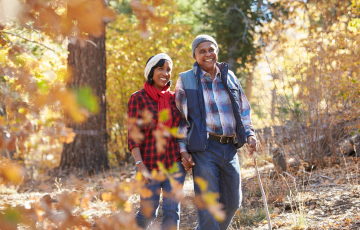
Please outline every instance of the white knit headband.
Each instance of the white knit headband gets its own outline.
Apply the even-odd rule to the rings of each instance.
[[[154,66],[160,61],[158,60],[164,59],[169,61],[170,62],[170,66],[171,68],[173,64],[172,60],[168,55],[164,53],[160,53],[151,58],[147,64],[146,63],[145,71],[144,75],[147,80],[147,78],[153,66]]]

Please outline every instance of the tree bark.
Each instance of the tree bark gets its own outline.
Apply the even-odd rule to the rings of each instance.
[[[279,148],[277,148],[272,151],[273,155],[273,161],[275,168],[275,170],[279,173],[285,172],[287,171],[287,167],[285,158],[282,152]]]
[[[250,104],[252,95],[253,78],[254,71],[254,69],[249,75],[247,79],[246,84],[245,94]]]
[[[228,51],[227,49],[228,57],[227,63],[228,65],[230,70],[232,70],[235,74],[236,72],[236,60],[233,56],[234,50],[236,50],[237,49],[236,44],[231,44],[233,45],[228,45]]]
[[[274,87],[271,92],[272,97],[271,102],[271,118],[273,122],[275,119],[275,115],[276,107],[275,109],[276,103],[276,89],[277,91],[275,80],[278,79],[278,75],[275,73],[276,74],[272,74],[273,79]]]
[[[71,170],[75,169],[82,172],[87,172],[90,174],[100,172],[109,168],[109,162],[107,154],[106,112],[106,64],[105,41],[105,24],[102,35],[98,37],[89,37],[90,42],[86,41],[86,45],[82,44],[77,40],[74,44],[70,43],[68,46],[69,55],[68,56],[68,68],[73,71],[73,80],[67,86],[77,89],[84,86],[88,86],[92,88],[93,94],[98,97],[99,109],[99,113],[94,115],[90,116],[86,122],[79,124],[71,121],[69,125],[77,135],[72,143],[64,145],[61,157],[60,170]]]

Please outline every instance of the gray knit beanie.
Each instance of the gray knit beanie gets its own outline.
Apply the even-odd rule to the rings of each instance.
[[[194,59],[195,54],[195,50],[198,45],[203,42],[208,41],[212,42],[216,47],[218,52],[218,45],[214,38],[211,36],[203,34],[200,35],[198,35],[194,40],[192,44],[192,55]]]

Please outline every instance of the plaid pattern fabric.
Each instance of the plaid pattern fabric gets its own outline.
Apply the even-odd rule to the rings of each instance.
[[[180,151],[178,143],[176,138],[172,137],[169,140],[166,147],[165,153],[157,153],[156,148],[156,139],[152,132],[156,130],[156,128],[158,121],[158,103],[151,98],[145,91],[146,90],[142,89],[131,95],[128,104],[128,118],[142,119],[141,114],[142,110],[148,110],[153,116],[153,121],[148,124],[139,126],[140,130],[145,136],[144,140],[138,144],[133,141],[130,134],[132,130],[128,130],[128,149],[130,150],[135,147],[140,147],[141,155],[144,163],[149,170],[158,169],[157,162],[162,162],[166,168],[170,168],[172,166],[173,162],[180,161]],[[181,115],[179,111],[176,106],[173,93],[170,102],[171,109],[173,121],[173,127],[177,127],[180,123]]]
[[[201,68],[201,75],[200,77],[202,85],[204,98],[205,102],[206,116],[206,121],[207,131],[213,133],[220,135],[228,136],[232,136],[235,132],[236,122],[233,113],[232,105],[227,91],[221,79],[221,75],[220,70],[216,66],[217,70],[216,76],[213,81],[210,79],[211,75],[203,70]]]
[[[206,111],[206,119],[207,133],[211,132],[217,134],[221,134],[227,136],[232,136],[235,132],[236,124],[230,99],[227,91],[222,82],[220,71],[217,66],[217,73],[215,78],[213,81],[209,78],[210,74],[201,69],[201,75],[200,77],[202,85]],[[175,94],[175,100],[177,106],[181,112],[183,118],[179,128],[179,134],[182,134],[186,137],[182,140],[187,140],[187,132],[190,127],[189,121],[187,120],[188,116],[187,99],[181,79],[179,78],[176,85]],[[254,135],[250,114],[250,105],[241,87],[241,117],[247,136]],[[186,150],[186,143],[182,142],[179,142],[181,152]]]

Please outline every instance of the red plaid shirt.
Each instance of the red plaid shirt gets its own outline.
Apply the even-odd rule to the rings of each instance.
[[[156,148],[156,139],[153,132],[156,128],[158,121],[158,103],[151,98],[145,91],[146,90],[142,89],[131,95],[128,104],[128,118],[142,119],[141,114],[142,110],[148,110],[153,116],[153,121],[147,124],[139,126],[140,130],[145,136],[144,140],[140,143],[136,143],[131,139],[130,134],[130,130],[128,130],[128,149],[130,150],[135,147],[140,147],[141,156],[145,165],[149,170],[154,169],[158,169],[157,162],[162,162],[166,168],[170,168],[173,163],[181,160],[179,147],[176,137],[171,137],[166,149],[165,153],[157,153]],[[178,127],[181,119],[181,115],[179,111],[176,106],[174,98],[174,93],[172,92],[170,103],[173,121],[172,127]]]

